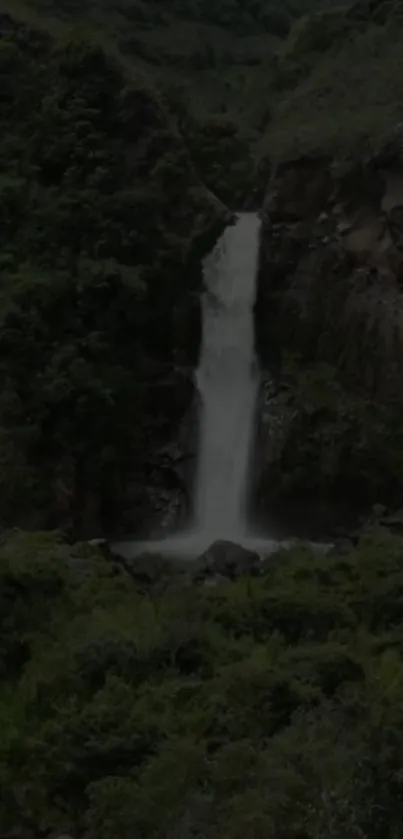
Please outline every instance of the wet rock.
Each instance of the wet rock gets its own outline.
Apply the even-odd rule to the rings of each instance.
[[[247,549],[242,546],[230,541],[218,540],[211,545],[198,559],[195,577],[199,581],[208,578],[226,578],[232,579],[243,574],[250,574],[257,573],[260,567],[260,556],[255,552]]]
[[[127,471],[131,476],[124,488],[124,501],[121,508],[116,511],[118,527],[114,522],[113,531],[115,537],[124,538],[129,534],[139,539],[147,539],[151,533],[154,538],[166,535],[184,524],[189,512],[194,460],[194,413],[195,391],[192,368],[175,367],[167,375],[152,382],[150,377],[144,388],[144,397],[147,403],[148,426],[142,426],[132,464],[128,464]]]
[[[76,839],[70,834],[60,834],[56,832],[52,832],[54,833],[49,834],[47,838],[48,839]]]
[[[104,551],[107,552],[108,550],[108,541],[104,538],[95,538],[88,540],[88,545],[92,548],[96,548],[100,550],[100,551]]]
[[[308,497],[315,505],[320,498],[342,509],[345,500],[358,517],[369,510],[378,497],[393,509],[403,504],[403,473],[396,466],[401,456],[400,430],[403,401],[401,383],[403,372],[403,181],[401,162],[401,129],[398,142],[391,142],[379,157],[341,162],[320,157],[290,161],[272,174],[262,214],[262,233],[255,319],[257,349],[261,364],[280,375],[281,368],[292,371],[289,393],[268,391],[259,403],[254,507],[259,522],[271,514],[273,501]],[[401,525],[396,519],[384,524],[400,534]],[[350,528],[350,515],[339,519]],[[383,512],[377,516],[377,523],[383,525]]]
[[[258,418],[258,453],[257,476],[259,480],[264,475],[266,470],[271,468],[274,462],[280,458],[297,413],[296,407],[293,403],[287,388],[280,389],[270,380],[263,384],[262,391],[259,401]]]
[[[177,360],[196,365],[200,346],[202,326],[201,321],[200,294],[195,291],[191,291],[181,297],[174,309],[173,316],[173,336],[175,348],[175,356]]]
[[[382,158],[353,163],[343,167],[323,157],[295,160],[283,165],[273,174],[263,209],[262,241],[256,312],[256,326],[259,355],[268,363],[279,347],[298,354],[343,367],[344,374],[373,396],[374,392],[384,402],[396,401],[401,403],[402,337],[400,322],[403,305],[402,284],[403,260],[403,178],[397,152]],[[393,342],[388,339],[392,333],[397,336]]]
[[[399,510],[389,515],[384,515],[380,520],[380,524],[388,529],[393,533],[400,536],[403,535],[403,509],[399,509]]]
[[[353,541],[347,538],[341,538],[336,540],[333,546],[328,553],[328,557],[347,556],[354,550],[354,546]]]
[[[204,579],[203,583],[205,587],[213,588],[219,585],[230,582],[228,578],[229,577],[218,574],[213,575],[215,576],[208,576]]]

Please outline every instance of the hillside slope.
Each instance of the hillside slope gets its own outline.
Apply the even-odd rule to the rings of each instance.
[[[258,340],[262,357],[268,366],[275,361],[294,378],[295,392],[284,396],[289,416],[295,415],[284,430],[281,446],[272,441],[266,451],[274,452],[263,469],[263,499],[277,492],[298,495],[303,490],[317,497],[374,503],[380,501],[399,506],[403,500],[402,380],[403,368],[403,258],[403,3],[361,2],[349,7],[320,13],[299,22],[271,65],[266,90],[271,103],[271,117],[259,142],[259,166],[268,183],[264,205],[264,242],[257,309]]]
[[[274,0],[227,0],[214,5],[210,0],[169,1],[119,0],[107,3],[100,0],[89,0],[79,3],[68,0],[57,4],[54,0],[1,0],[0,8],[39,25],[60,33],[71,27],[118,54],[130,66],[141,67],[163,88],[169,89],[173,86],[181,91],[191,113],[203,118],[212,113],[229,113],[239,121],[248,104],[246,96],[247,79],[254,79],[254,71],[287,35],[293,22],[302,14],[322,5],[324,0],[288,0],[287,4]]]
[[[197,354],[199,322],[191,291],[200,283],[200,257],[229,215],[212,193],[232,207],[240,206],[257,191],[252,142],[266,106],[260,96],[249,101],[248,85],[260,68],[262,58],[282,41],[296,16],[317,4],[262,2],[218,4],[121,0],[115,3],[39,0],[1,1],[1,61],[2,91],[0,156],[2,165],[0,343],[2,348],[0,423],[2,475],[0,521],[4,524],[59,525],[91,534],[125,520],[125,529],[149,531],[156,507],[166,507],[166,480],[184,502],[177,475],[153,465],[155,452],[169,439],[192,398],[191,370]]]
[[[30,8],[13,0],[13,13],[0,17],[0,839],[355,839],[401,839],[403,756],[403,516],[377,508],[368,526],[347,535],[329,553],[296,543],[242,570],[235,563],[181,564],[148,556],[126,563],[93,537],[110,529],[148,535],[158,516],[177,512],[185,497],[168,443],[175,437],[193,398],[193,371],[200,340],[198,296],[201,258],[231,216],[213,192],[233,206],[265,198],[256,322],[260,357],[270,374],[259,428],[257,499],[264,523],[273,496],[343,500],[351,511],[358,500],[403,504],[403,182],[399,3],[373,0],[303,20],[282,40],[253,15],[272,4],[175,0],[151,3],[122,0],[116,3],[32,0]],[[247,50],[248,61],[224,54],[216,64],[207,40]],[[200,33],[202,59],[192,45]]]
[[[400,780],[403,769],[402,654],[402,541],[378,530],[362,535],[359,545],[342,556],[323,556],[301,546],[274,554],[257,577],[213,578],[213,588],[192,582],[193,569],[150,560],[125,568],[87,544],[68,546],[54,534],[13,534],[0,545],[0,723],[0,827],[3,837],[72,836],[87,839],[172,839],[181,836],[203,839],[362,839],[398,839],[403,817]]]
[[[127,76],[123,67],[99,48],[82,41],[54,41],[50,35],[3,14],[0,52],[2,92],[0,156],[1,162],[1,271],[0,332],[1,524],[58,524],[96,532],[123,506],[128,477],[140,475],[140,508],[134,495],[130,504],[135,521],[145,519],[144,468],[149,468],[149,446],[156,448],[161,427],[163,441],[189,400],[189,386],[172,376],[179,338],[175,332],[175,307],[200,281],[197,257],[207,249],[225,222],[227,212],[200,182],[180,135],[152,87],[141,74]],[[172,382],[166,413],[156,410],[155,381]]]
[[[369,2],[361,0],[352,6],[342,5],[307,16],[295,24],[287,40],[263,66],[261,72],[261,89],[271,102],[271,118],[259,146],[260,155],[269,155],[271,160],[282,160],[313,152],[329,153],[340,157],[346,154],[366,155],[370,151],[376,151],[403,118],[403,5],[401,0]]]

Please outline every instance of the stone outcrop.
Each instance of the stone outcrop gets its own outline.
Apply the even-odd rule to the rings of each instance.
[[[263,243],[256,318],[259,351],[262,357],[270,359],[280,351],[297,352],[307,361],[325,361],[336,366],[338,370],[364,392],[387,402],[394,400],[403,401],[401,385],[403,370],[403,161],[400,157],[400,146],[403,142],[403,132],[376,156],[366,161],[341,165],[330,159],[317,157],[305,158],[281,165],[273,176],[263,209]]]
[[[233,579],[239,575],[246,574],[256,573],[260,567],[260,558],[257,553],[230,541],[218,540],[211,545],[198,559],[195,574],[195,579],[199,581],[205,580],[209,580],[217,578],[221,579],[225,578]]]
[[[192,513],[192,501],[198,428],[197,401],[191,368],[174,368],[166,378],[157,382],[153,394],[150,384],[146,385],[149,401],[144,417],[144,425],[141,430],[142,444],[134,450],[132,473],[125,491],[125,503],[118,516],[119,526],[115,533],[134,533],[142,538],[165,536],[188,521]],[[142,457],[137,456],[140,449]]]
[[[276,498],[293,496],[344,500],[359,507],[382,501],[398,507],[403,500],[403,470],[400,466],[403,444],[400,435],[403,412],[403,131],[400,127],[387,145],[368,160],[341,162],[322,156],[307,157],[282,164],[272,176],[263,209],[263,227],[256,313],[257,346],[262,365],[271,370],[276,384],[268,382],[261,396],[257,474],[257,503],[262,512]],[[283,375],[292,368],[291,376]]]

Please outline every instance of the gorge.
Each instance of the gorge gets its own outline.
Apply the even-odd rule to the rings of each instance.
[[[403,819],[403,0],[191,0],[0,0],[0,839],[401,839]]]

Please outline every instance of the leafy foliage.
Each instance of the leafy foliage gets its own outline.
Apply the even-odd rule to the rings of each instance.
[[[6,16],[3,20],[0,60],[5,85],[2,90],[0,158],[3,170],[1,182],[0,346],[1,350],[0,460],[2,464],[2,494],[0,519],[4,525],[19,521],[19,509],[29,511],[25,524],[51,525],[64,520],[66,526],[83,523],[87,504],[99,510],[88,513],[87,530],[98,531],[99,516],[119,504],[119,492],[126,478],[123,471],[139,451],[144,458],[145,382],[150,382],[152,361],[171,363],[175,353],[173,311],[178,299],[198,278],[189,276],[185,267],[196,242],[222,223],[223,212],[198,180],[180,136],[157,96],[143,79],[126,77],[123,68],[100,48],[77,39],[63,43]]]
[[[58,16],[59,39],[32,26],[2,16],[0,178],[0,484],[2,525],[24,518],[31,525],[92,525],[120,504],[122,485],[151,451],[159,418],[147,389],[175,357],[174,304],[198,278],[184,271],[195,242],[221,224],[224,216],[199,179],[224,200],[241,204],[256,182],[248,132],[241,123],[246,113],[252,129],[264,132],[262,157],[353,144],[362,137],[386,134],[400,113],[401,39],[398,4],[364,3],[301,20],[273,56],[273,38],[284,38],[295,16],[312,10],[312,4],[171,2],[76,3],[35,0],[31,5],[41,16]],[[0,823],[4,836],[71,832],[89,839],[181,839],[245,839],[399,839],[402,821],[402,541],[374,529],[346,556],[323,556],[300,544],[272,556],[261,576],[206,588],[192,585],[184,570],[164,569],[164,586],[151,580],[144,591],[116,564],[85,544],[69,546],[56,533],[9,533],[0,544]],[[382,476],[381,463],[401,481],[401,430],[397,422],[390,446],[384,447],[390,417],[345,393],[331,369],[321,366],[297,375],[294,387],[301,407],[291,465],[323,489],[340,473],[343,490],[354,473],[367,483]],[[65,36],[71,19],[94,31],[94,42]],[[180,20],[199,42],[177,47]],[[184,69],[190,80],[183,97],[171,93]],[[164,102],[150,81],[164,78]]]
[[[260,157],[282,159],[316,152],[358,157],[377,150],[388,140],[402,120],[401,58],[402,54],[402,7],[400,2],[367,2],[361,0],[351,6],[347,4],[317,12],[295,23],[285,44],[265,62],[265,71],[260,73],[260,81],[271,104],[271,120],[258,147]]]
[[[399,780],[403,756],[399,747],[403,730],[400,697],[403,676],[401,654],[402,542],[381,530],[365,531],[357,549],[348,556],[323,556],[301,545],[273,555],[262,577],[242,578],[210,588],[190,586],[187,575],[173,564],[165,591],[156,585],[146,594],[117,566],[84,544],[69,548],[54,534],[10,535],[0,548],[2,604],[1,662],[13,655],[14,667],[3,673],[0,701],[1,732],[0,775],[4,792],[0,819],[5,830],[75,830],[88,837],[193,835],[237,838],[243,835],[297,837],[341,836],[396,839],[402,818]],[[14,655],[17,643],[24,654]]]
[[[283,421],[285,437],[274,461],[267,470],[259,491],[263,497],[297,498],[302,492],[308,497],[337,502],[350,500],[353,509],[369,508],[380,501],[395,507],[400,504],[403,473],[401,415],[399,408],[377,401],[364,391],[359,392],[346,382],[334,366],[321,362],[305,364],[301,358],[284,354],[283,365],[284,387],[283,398],[286,409]]]

